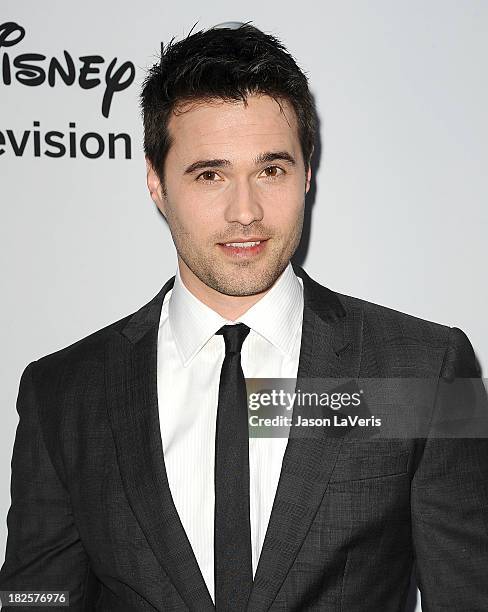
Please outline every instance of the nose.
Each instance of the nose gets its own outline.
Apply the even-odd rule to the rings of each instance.
[[[229,193],[229,200],[225,210],[225,220],[229,223],[237,222],[243,225],[249,225],[254,222],[262,220],[264,213],[263,209],[259,202],[257,195],[250,184],[247,181],[243,180],[234,184],[233,188]]]

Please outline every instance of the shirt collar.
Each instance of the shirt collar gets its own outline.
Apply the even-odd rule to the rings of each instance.
[[[297,331],[301,325],[303,310],[303,283],[295,274],[290,262],[269,291],[236,321],[229,321],[202,302],[187,289],[181,278],[178,266],[173,288],[169,297],[168,310],[169,322],[182,363],[186,366],[213,335],[225,324],[243,323],[285,353],[291,356]]]

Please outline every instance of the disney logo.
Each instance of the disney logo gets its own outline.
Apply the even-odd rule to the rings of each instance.
[[[1,76],[4,85],[11,85],[13,77],[22,85],[33,86],[39,86],[46,81],[52,87],[61,81],[68,86],[72,86],[76,80],[82,89],[91,89],[100,85],[103,81],[98,77],[103,67],[104,89],[101,112],[104,117],[108,118],[114,94],[128,88],[135,79],[135,68],[133,62],[125,61],[118,65],[116,56],[106,67],[101,65],[107,61],[100,55],[87,55],[78,57],[78,66],[70,53],[64,50],[64,61],[54,57],[48,59],[45,55],[38,53],[24,53],[11,58],[7,52],[3,52]],[[20,43],[25,38],[25,29],[20,25],[14,22],[7,22],[0,25],[0,49],[12,47]]]

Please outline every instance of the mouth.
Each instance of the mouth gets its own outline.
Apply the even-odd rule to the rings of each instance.
[[[224,243],[218,243],[218,247],[227,255],[236,258],[234,257],[246,258],[255,256],[263,252],[269,239],[253,237],[246,240],[242,239],[237,239]]]

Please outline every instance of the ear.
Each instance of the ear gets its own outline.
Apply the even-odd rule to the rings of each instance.
[[[147,178],[147,185],[151,198],[161,212],[166,218],[165,208],[166,200],[163,193],[159,178],[147,156],[145,158],[146,162]]]
[[[309,164],[307,173],[306,182],[306,194],[309,191],[311,182],[311,165]]]

